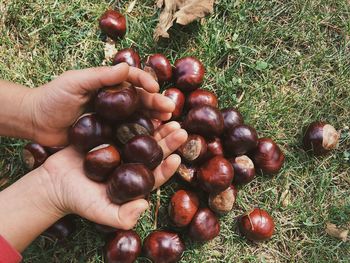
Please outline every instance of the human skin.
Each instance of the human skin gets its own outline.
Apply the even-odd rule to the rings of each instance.
[[[148,207],[148,202],[142,198],[119,206],[111,203],[106,194],[106,185],[89,180],[85,175],[83,169],[83,155],[70,145],[63,150],[49,157],[43,165],[32,171],[7,188],[0,192],[0,234],[15,248],[21,252],[39,235],[51,225],[64,216],[71,213],[77,214],[94,222],[122,229],[130,229],[135,225],[139,217]],[[67,145],[67,130],[82,113],[92,95],[101,87],[114,85],[126,80],[138,87],[143,107],[150,117],[165,120],[169,119],[174,108],[174,104],[167,98],[157,93],[159,88],[158,84],[145,72],[122,63],[116,66],[96,68],[66,72],[51,82],[35,89],[30,89],[20,85],[0,80],[0,103],[2,107],[0,114],[0,135],[33,140],[46,146]],[[154,136],[163,150],[165,159],[154,171],[156,183],[154,187],[159,187],[173,175],[181,161],[178,155],[172,154],[187,138],[187,133],[175,122],[171,122],[159,127],[155,132]]]

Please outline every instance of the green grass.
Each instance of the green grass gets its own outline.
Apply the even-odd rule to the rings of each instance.
[[[280,174],[272,179],[258,176],[255,181],[241,189],[235,209],[229,214],[221,218],[222,231],[219,237],[202,246],[188,242],[182,262],[350,262],[350,243],[335,239],[325,234],[325,223],[329,221],[343,227],[350,228],[350,130],[345,128],[350,126],[350,3],[345,0],[312,0],[268,1],[220,0],[215,8],[215,12],[202,23],[194,23],[184,28],[177,26],[170,30],[171,38],[154,44],[152,36],[159,12],[151,0],[138,1],[134,9],[128,16],[128,32],[126,38],[118,43],[117,48],[135,46],[143,57],[154,52],[164,52],[172,61],[186,55],[194,55],[200,57],[207,69],[204,88],[214,90],[219,96],[221,106],[237,106],[243,114],[247,122],[256,127],[260,136],[270,136],[278,142],[286,154],[286,164]],[[66,70],[100,65],[103,58],[103,42],[96,22],[99,16],[111,3],[93,0],[65,1],[43,1],[1,0],[0,5],[0,77],[32,87],[38,86],[52,79]],[[103,262],[102,249],[103,241],[89,222],[80,220],[78,230],[66,244],[55,244],[40,236],[24,253],[25,262]],[[308,123],[315,120],[326,120],[343,131],[339,149],[324,158],[313,158],[305,154],[300,146],[302,128]],[[276,222],[276,233],[271,241],[259,244],[249,243],[237,234],[235,217],[254,206],[259,206],[270,211]],[[0,137],[0,175],[14,181],[24,173],[19,153],[24,142]],[[171,182],[162,189],[162,206],[159,221],[160,226],[167,228],[166,208],[169,196],[177,187],[176,182]],[[143,239],[152,229],[154,206],[139,221],[137,230]],[[290,203],[283,207],[280,196],[288,188],[290,193]],[[129,1],[122,0],[116,4],[122,11],[126,11]]]

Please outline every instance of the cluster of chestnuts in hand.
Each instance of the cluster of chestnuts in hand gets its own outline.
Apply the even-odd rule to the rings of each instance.
[[[285,160],[285,154],[272,138],[259,137],[257,131],[246,123],[238,110],[232,107],[219,109],[217,96],[212,92],[200,88],[204,80],[205,67],[196,57],[186,57],[176,60],[173,67],[164,54],[154,54],[145,59],[143,69],[151,74],[159,83],[168,87],[164,90],[163,95],[171,99],[176,106],[171,119],[179,122],[189,135],[187,140],[177,151],[183,161],[177,171],[176,177],[184,186],[172,195],[168,208],[170,223],[176,230],[185,229],[190,240],[201,243],[211,240],[220,234],[219,216],[230,212],[234,207],[239,187],[249,183],[255,178],[256,173],[271,176],[277,174],[281,169]],[[119,204],[148,196],[152,190],[155,182],[152,170],[160,164],[163,158],[163,151],[152,136],[155,128],[153,121],[139,112],[139,101],[137,89],[129,83],[124,82],[116,86],[101,88],[94,99],[95,112],[82,115],[71,128],[69,134],[70,143],[85,153],[84,168],[87,177],[97,182],[107,184],[107,194],[112,202]],[[96,230],[109,236],[105,251],[107,262],[134,262],[141,254],[156,263],[179,262],[186,246],[176,231],[156,230],[149,234],[142,243],[138,234],[132,230],[120,230],[96,224]],[[238,217],[238,229],[247,239],[257,242],[270,239],[275,229],[274,219],[264,209],[256,208]],[[331,125],[321,122],[314,122],[308,126],[303,139],[303,148],[317,155],[323,155],[335,148],[339,139],[339,134]],[[112,39],[117,40],[126,34],[126,18],[115,10],[108,10],[100,17],[99,24],[102,32]],[[42,164],[52,154],[62,149],[61,147],[44,147],[35,143],[29,143],[24,147],[23,157],[28,169],[34,169]],[[60,239],[67,237],[75,228],[71,216],[66,216],[46,231],[47,235]],[[115,56],[113,64],[125,62],[134,67],[142,68],[141,58],[135,50],[129,48],[119,51]]]

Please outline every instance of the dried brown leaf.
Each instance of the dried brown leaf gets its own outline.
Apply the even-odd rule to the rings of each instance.
[[[326,224],[326,233],[333,237],[340,239],[345,242],[347,239],[347,235],[348,237],[349,230],[343,229],[338,228],[336,225],[328,222]]]
[[[136,4],[137,0],[135,0],[131,2],[130,3],[128,7],[126,12],[129,13],[131,13]]]
[[[110,62],[117,52],[117,50],[115,46],[115,42],[112,39],[108,38],[107,39],[106,43],[105,41],[104,52],[104,59],[102,63],[102,65],[106,65]]]

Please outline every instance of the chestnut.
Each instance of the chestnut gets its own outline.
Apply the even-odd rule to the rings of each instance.
[[[150,193],[154,186],[155,180],[152,171],[148,169],[145,165],[137,163],[131,163],[127,164],[122,164],[113,171],[108,182],[107,187],[107,194],[112,202],[120,205],[121,204],[137,199],[144,198]]]
[[[189,133],[198,134],[203,136],[207,138],[211,138],[216,136],[220,136],[223,130],[223,118],[221,112],[217,108],[210,106],[204,105],[206,106],[199,106],[191,109],[188,113],[183,124],[185,128]]]
[[[156,140],[152,136],[146,135],[137,135],[127,142],[124,147],[123,156],[125,162],[137,163],[141,163],[145,165],[152,170],[156,168],[163,160],[163,153],[162,149],[158,144]]]
[[[108,10],[100,17],[99,22],[100,29],[109,37],[114,40],[116,40],[125,36],[126,30],[126,20],[124,16],[120,13],[114,10]]]
[[[232,107],[228,107],[221,110],[222,115],[224,120],[224,130],[227,131],[231,130],[236,126],[240,125],[244,123],[243,117],[240,112],[236,109]]]
[[[252,159],[254,163],[257,170],[263,173],[272,175],[278,173],[283,165],[285,158],[285,156],[279,147],[272,139],[268,138],[260,138],[258,141],[258,145],[255,151],[253,152]]]
[[[194,166],[189,165],[182,163],[181,163],[178,168],[176,173],[181,180],[195,186],[197,182],[197,168]]]
[[[94,148],[87,153],[84,160],[84,169],[87,177],[92,180],[99,182],[106,181],[113,170],[120,164],[121,160],[119,151],[112,145],[108,144],[104,144]]]
[[[140,113],[136,113],[131,117],[130,122],[132,122],[140,125],[147,129],[148,133],[151,135],[153,135],[155,129],[151,119],[148,117]]]
[[[141,68],[140,56],[139,55],[136,51],[130,48],[125,48],[127,49],[123,49],[117,52],[113,60],[112,64],[115,65],[124,62],[128,64],[128,65],[132,67]]]
[[[185,92],[189,92],[194,90],[198,88],[202,85],[203,79],[204,79],[205,69],[203,65],[197,58],[191,57],[186,57],[176,60],[175,65],[174,72],[174,77],[176,84],[178,88]]]
[[[155,263],[174,263],[180,261],[180,260],[185,249],[185,245],[177,234],[172,232],[162,231],[157,230],[153,232],[148,235],[144,241],[143,248],[143,252],[144,256],[150,260]]]
[[[32,170],[40,166],[45,162],[49,155],[45,148],[39,144],[32,142],[25,145],[22,152],[22,158],[24,162],[26,167],[28,170]]]
[[[251,211],[245,214],[240,217],[238,223],[239,229],[244,236],[248,239],[252,241],[263,241],[267,240],[271,238],[274,232],[275,226],[274,222],[271,216],[264,210],[259,208],[256,208]]]
[[[203,158],[207,151],[207,144],[205,140],[202,136],[191,134],[193,135],[189,135],[187,141],[178,148],[178,153],[185,161],[190,162],[194,162],[199,160]]]
[[[139,236],[135,231],[131,230],[117,230],[114,236],[108,243],[106,247],[106,258],[108,263],[132,263],[136,261],[141,252],[141,240]]]
[[[182,92],[182,91],[174,87],[173,87],[166,89],[163,93],[163,95],[169,98],[173,101],[175,105],[175,109],[172,113],[172,118],[174,119],[178,119],[180,118],[182,114],[185,101],[185,96]]]
[[[186,190],[178,190],[172,197],[169,206],[169,216],[173,223],[178,227],[184,227],[190,224],[192,219],[196,213],[199,207],[199,199],[196,194],[190,191]]]
[[[308,126],[304,135],[303,142],[303,146],[306,151],[313,152],[314,155],[319,156],[324,155],[328,153],[332,150],[336,148],[338,144],[340,135],[338,131],[331,125],[324,122],[313,122]]]
[[[205,90],[201,89],[197,89],[190,93],[188,97],[187,98],[186,103],[187,109],[190,109],[198,106],[202,106],[206,105],[218,108],[218,100],[216,95],[212,92]]]
[[[256,131],[253,127],[246,125],[242,124],[234,127],[231,129],[225,132],[223,143],[224,143],[225,152],[230,155],[236,156],[243,155],[255,149],[257,145],[258,141],[258,136]]]
[[[148,57],[146,63],[145,62],[146,67],[148,67],[152,68],[156,75],[158,80],[161,84],[165,82],[171,81],[172,77],[172,67],[168,59],[162,54],[153,54]]]
[[[246,184],[250,182],[254,179],[255,175],[255,169],[254,165],[252,161],[248,156],[244,155],[230,159],[229,160],[231,163],[233,167],[234,171],[234,176],[233,183],[236,185],[242,185]]]
[[[219,155],[223,156],[224,154],[224,152],[221,140],[219,137],[214,137],[214,138],[207,141],[207,151],[206,155],[208,159],[209,159],[215,156]]]
[[[202,165],[199,169],[197,175],[199,183],[203,190],[210,193],[213,192],[220,192],[228,188],[233,180],[234,174],[233,168],[229,161],[224,158],[225,157],[220,156],[216,156],[211,159]]]
[[[59,241],[61,241],[65,239],[70,235],[76,230],[76,226],[73,215],[67,215],[60,219],[51,226],[46,230],[43,233],[43,235]]]
[[[112,132],[110,126],[103,122],[93,113],[89,113],[81,116],[72,126],[69,131],[69,140],[71,144],[82,150],[87,151],[109,140]]]
[[[216,216],[210,209],[206,208],[202,208],[197,211],[197,212],[193,218],[192,221],[189,226],[189,236],[192,240],[200,242],[205,242],[210,240],[214,238],[219,235],[220,229],[220,225],[218,220]]]
[[[131,84],[127,82],[122,83],[112,87],[107,87],[99,90],[95,100],[95,109],[98,114],[102,117],[110,121],[118,121],[126,119],[134,113],[137,108],[138,104],[138,94],[136,88]]]
[[[115,134],[115,138],[117,142],[123,145],[125,144],[131,139],[138,135],[150,135],[149,130],[143,126],[137,123],[124,123],[116,127]]]
[[[208,202],[210,209],[219,214],[224,214],[230,212],[233,208],[235,201],[236,203],[237,192],[238,192],[234,185],[230,185],[228,188],[221,192],[217,193],[211,193],[209,196],[209,202]]]

